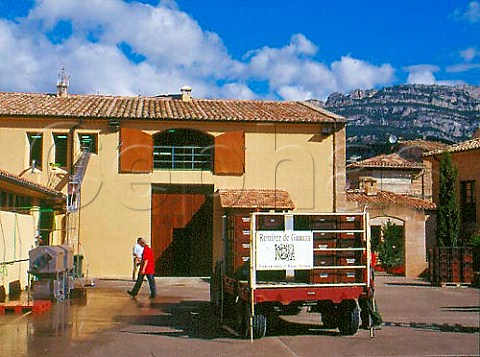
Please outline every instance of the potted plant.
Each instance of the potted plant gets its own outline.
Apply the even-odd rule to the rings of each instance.
[[[378,247],[379,259],[383,268],[386,272],[397,275],[404,275],[405,271],[404,266],[404,240],[402,227],[394,224],[389,220],[382,225],[382,234],[383,238]]]

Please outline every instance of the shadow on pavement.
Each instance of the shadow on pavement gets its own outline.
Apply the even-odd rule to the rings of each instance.
[[[426,330],[445,332],[460,333],[477,334],[480,332],[480,328],[478,327],[464,326],[460,324],[443,324],[429,323],[407,322],[409,323],[401,322],[397,322],[385,321],[383,326],[392,327],[398,327],[419,329]]]
[[[223,338],[242,338],[235,335],[234,330],[234,321],[225,318],[222,324],[219,318],[215,315],[215,310],[210,302],[204,301],[181,301],[173,303],[161,303],[151,302],[148,307],[151,313],[147,314],[129,315],[119,315],[115,317],[115,321],[126,325],[121,332],[136,334],[151,335],[158,335],[170,337],[187,338],[196,338],[209,340]],[[275,319],[275,326],[269,326],[267,336],[284,336],[317,335],[334,336],[339,335],[339,331],[323,328],[322,324],[302,323],[287,321],[281,319]],[[139,302],[140,307],[147,305]]]
[[[388,283],[384,283],[384,285],[395,286],[409,286],[420,287],[433,288],[434,286],[427,282],[386,282]]]
[[[471,312],[480,313],[480,306],[448,306],[444,307],[441,307],[442,310],[450,311],[465,312]]]

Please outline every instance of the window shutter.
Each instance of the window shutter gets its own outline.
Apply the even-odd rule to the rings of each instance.
[[[121,127],[120,130],[120,142],[119,165],[119,171],[122,173],[150,173],[153,169],[153,141],[152,136],[139,130]]]
[[[239,176],[244,174],[245,170],[245,133],[242,131],[234,131],[225,133],[216,137],[215,138],[214,163],[214,175],[232,175]]]

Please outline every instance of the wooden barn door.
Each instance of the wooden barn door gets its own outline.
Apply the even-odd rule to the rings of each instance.
[[[160,193],[152,192],[152,247],[156,260],[156,276],[202,276],[209,275],[211,266],[212,210],[211,196],[203,193]]]

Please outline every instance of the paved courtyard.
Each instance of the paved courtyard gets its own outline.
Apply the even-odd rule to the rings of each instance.
[[[125,293],[134,284],[130,280],[93,280],[96,285],[87,287],[87,299],[72,299],[53,305],[50,310],[42,313],[18,315],[10,312],[0,317],[0,356],[149,356],[273,356],[277,357],[290,356],[477,356],[479,352],[479,339],[480,293],[478,289],[463,287],[432,287],[420,280],[388,276],[377,276],[377,301],[385,322],[372,339],[368,331],[361,330],[353,336],[340,336],[336,330],[323,329],[318,315],[305,313],[292,317],[265,338],[253,341],[237,338],[227,326],[222,326],[214,317],[209,301],[209,285],[207,279],[195,278],[157,278],[159,294],[155,299],[148,299],[148,283],[144,285],[135,300]]]

